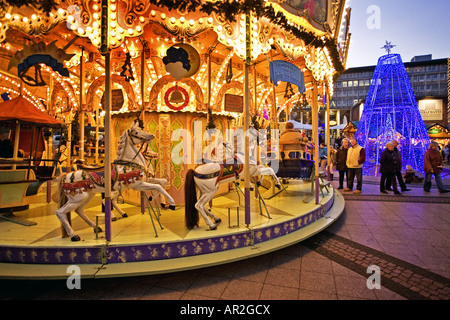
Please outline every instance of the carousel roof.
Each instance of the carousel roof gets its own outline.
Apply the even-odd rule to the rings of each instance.
[[[273,60],[283,60],[295,65],[304,73],[304,80],[309,99],[313,96],[310,91],[314,81],[332,91],[334,78],[342,73],[345,68],[349,39],[348,29],[350,13],[346,0],[310,0],[303,4],[292,1],[263,0],[241,1],[121,0],[108,0],[108,44],[111,51],[111,64],[114,87],[124,91],[124,104],[119,106],[119,112],[146,110],[169,112],[173,111],[164,102],[164,95],[172,86],[183,86],[191,98],[184,111],[206,112],[210,107],[213,112],[239,116],[239,113],[226,113],[223,108],[224,93],[242,95],[243,90],[245,58],[245,33],[251,37],[250,100],[252,114],[261,114],[265,108],[269,111],[275,101],[278,108],[298,100],[299,90],[290,91],[286,82],[273,87],[270,81],[269,63]],[[72,111],[93,111],[100,108],[104,89],[105,59],[102,53],[102,9],[99,1],[81,0],[66,0],[48,15],[30,7],[10,8],[0,16],[0,65],[0,93],[7,91],[16,96],[22,81],[23,94],[32,100],[36,106],[43,106],[51,115],[60,115]],[[178,80],[168,73],[164,60],[170,47],[184,43],[195,49],[199,57],[198,71],[188,77]],[[47,61],[29,56],[34,52],[49,55]],[[319,88],[320,95],[325,91]]]

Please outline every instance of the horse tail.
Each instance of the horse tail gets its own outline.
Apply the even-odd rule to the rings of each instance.
[[[199,219],[199,215],[198,211],[195,206],[197,202],[197,198],[196,187],[194,179],[194,169],[189,169],[186,175],[185,182],[185,222],[187,229],[191,229],[198,226]]]

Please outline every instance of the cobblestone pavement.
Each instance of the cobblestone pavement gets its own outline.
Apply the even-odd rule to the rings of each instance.
[[[380,273],[381,279],[380,284],[402,296],[408,299],[420,300],[429,299],[445,300],[450,298],[450,280],[437,274],[402,260],[375,250],[334,234],[327,231],[324,231],[319,234],[303,242],[305,246],[356,272],[364,276],[368,274],[368,268],[371,266],[377,266],[381,272]]]
[[[250,259],[207,268],[169,274],[126,278],[81,280],[81,290],[68,290],[65,280],[43,281],[0,281],[0,299],[70,300],[75,299],[100,300],[241,300],[429,300],[448,300],[450,296],[450,205],[449,201],[436,202],[413,201],[415,197],[440,196],[448,198],[449,194],[440,195],[434,188],[430,194],[424,193],[420,185],[412,185],[406,201],[382,201],[389,199],[355,199],[346,201],[344,214],[326,230],[305,241],[274,252]],[[366,282],[371,275],[366,268],[371,265],[379,266],[381,278],[381,289],[369,289]],[[380,195],[377,182],[364,178],[363,195]],[[337,181],[331,181],[336,188]]]

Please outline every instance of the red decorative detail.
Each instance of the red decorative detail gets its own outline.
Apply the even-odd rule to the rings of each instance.
[[[80,194],[84,191],[88,191],[96,187],[90,179],[85,179],[87,180],[83,180],[72,183],[64,183],[62,184],[62,188],[65,192],[67,194],[76,195],[74,194],[80,193]]]
[[[123,182],[127,185],[135,182],[140,180],[144,177],[144,173],[142,170],[136,169],[135,170],[125,173],[123,173],[119,174],[119,176],[118,180],[121,182]]]
[[[171,109],[176,111],[180,111],[181,110],[187,106],[189,102],[189,95],[187,91],[183,88],[181,87],[176,86],[169,88],[166,92],[164,98],[165,104]],[[179,90],[184,96],[184,103],[179,106],[174,106],[169,100],[170,95],[174,90]]]

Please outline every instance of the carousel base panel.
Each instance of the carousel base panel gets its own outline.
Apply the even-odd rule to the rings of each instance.
[[[211,211],[222,220],[217,229],[210,231],[201,217],[198,229],[187,230],[184,225],[184,207],[178,207],[175,211],[160,209],[159,223],[153,212],[141,213],[140,207],[129,204],[118,204],[130,217],[119,219],[111,223],[112,237],[111,242],[106,242],[104,233],[97,234],[78,215],[72,213],[72,226],[82,240],[74,243],[68,238],[61,238],[61,225],[55,214],[57,207],[55,203],[46,204],[46,193],[39,194],[40,203],[32,204],[28,210],[16,214],[38,223],[33,226],[25,226],[6,221],[0,221],[0,279],[65,279],[73,273],[69,266],[78,265],[81,278],[123,277],[167,273],[211,266],[246,259],[281,249],[304,240],[326,228],[339,218],[344,209],[344,200],[341,194],[332,188],[320,196],[318,206],[310,196],[310,184],[299,181],[291,181],[286,190],[271,198],[272,190],[261,193],[265,203],[259,202],[252,192],[251,215],[251,222],[249,226],[245,225],[243,196],[240,195],[239,225],[237,226],[237,212],[236,207],[239,203],[238,192],[232,191],[227,195],[214,198]],[[85,211],[92,221],[96,222],[96,215],[101,214],[101,196],[96,196]],[[104,230],[104,218],[99,216],[99,224]],[[311,199],[308,203],[304,203],[303,199]]]

